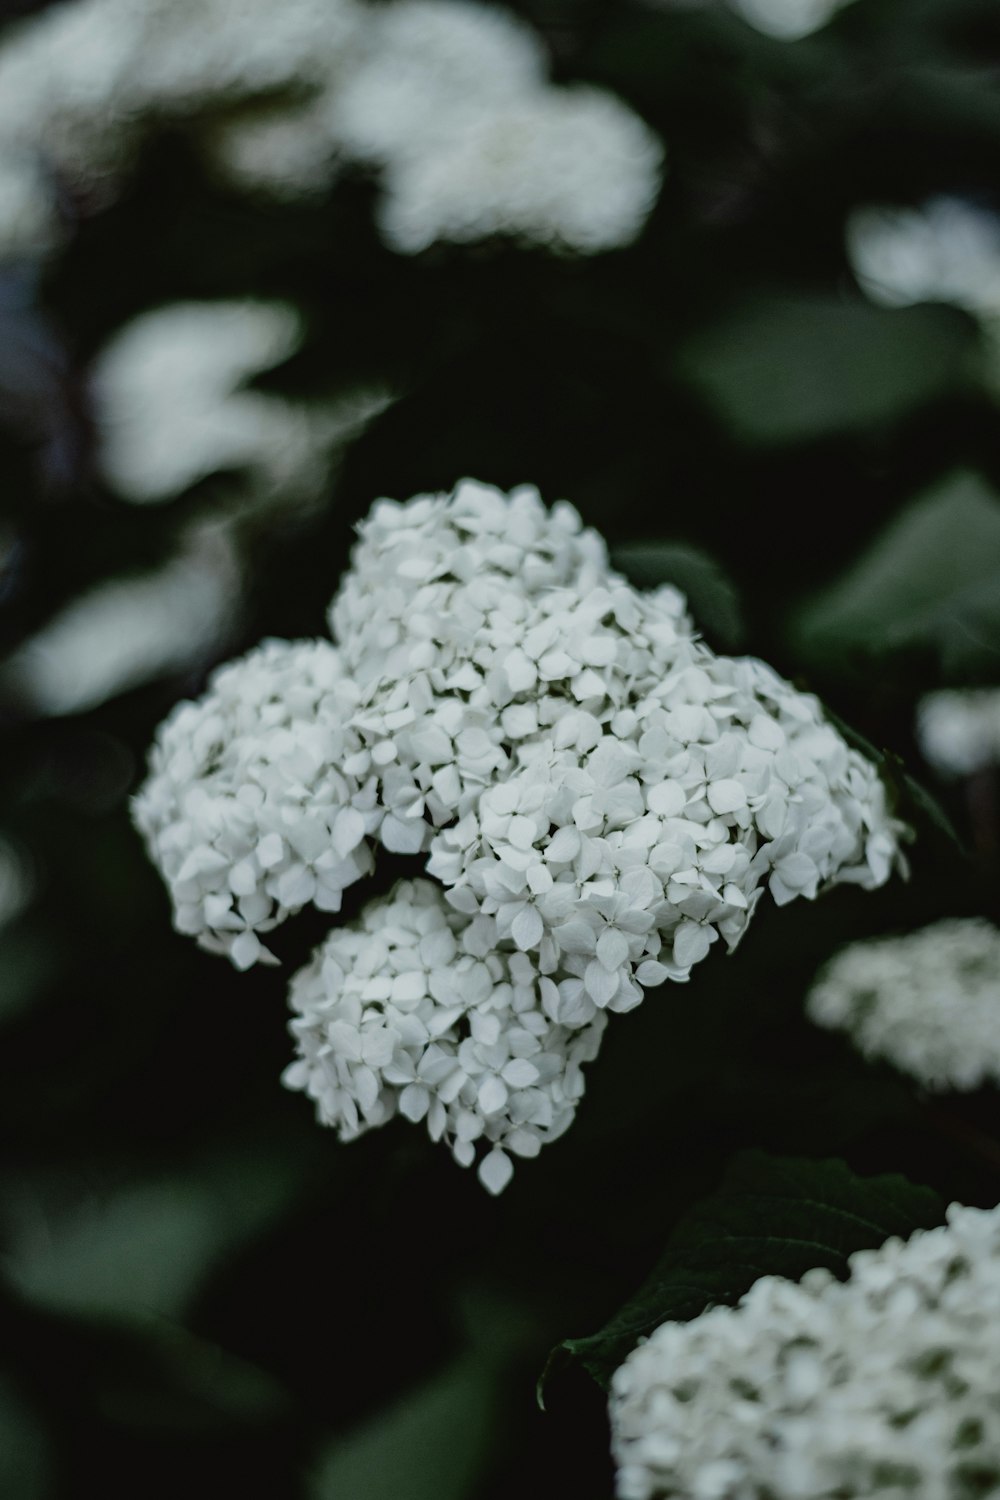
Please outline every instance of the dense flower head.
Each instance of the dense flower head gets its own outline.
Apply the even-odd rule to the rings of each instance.
[[[926,695],[918,705],[916,730],[921,752],[934,768],[946,776],[967,776],[1000,763],[1000,688],[944,689]]]
[[[315,1102],[320,1119],[348,1140],[399,1112],[412,1121],[426,1120],[431,1139],[446,1139],[457,1162],[470,1166],[480,1145],[479,1177],[492,1192],[499,1192],[511,1176],[510,1154],[530,1158],[569,1126],[584,1087],[580,1065],[596,1056],[606,1016],[596,1012],[585,1024],[567,1028],[554,1021],[559,1008],[555,986],[524,953],[499,951],[494,924],[486,918],[468,922],[448,907],[439,886],[420,880],[400,883],[389,897],[370,903],[357,923],[335,930],[291,984],[292,1030],[301,1056],[284,1074],[287,1086],[304,1089]]]
[[[323,911],[339,912],[343,890],[373,867],[367,836],[381,821],[374,777],[360,778],[346,769],[360,744],[350,722],[358,691],[343,671],[338,651],[328,643],[268,641],[246,658],[215,671],[209,692],[197,703],[182,702],[163,725],[151,759],[150,776],[134,803],[134,817],[170,890],[177,930],[196,936],[204,948],[227,953],[239,969],[272,957],[258,938],[309,901]]]
[[[670,586],[642,595],[610,569],[604,545],[568,504],[546,509],[530,486],[510,494],[466,480],[452,494],[375,504],[329,614],[335,643],[270,643],[217,673],[202,703],[181,705],[161,732],[136,818],[171,889],[177,925],[244,967],[268,955],[259,938],[307,902],[336,912],[343,889],[370,871],[377,848],[423,858],[453,930],[496,959],[498,985],[514,972],[534,975],[548,1022],[589,1039],[600,1012],[633,1008],[649,986],[685,978],[720,936],[734,948],[767,886],[780,905],[839,881],[880,885],[898,860],[898,834],[876,771],[824,720],[817,700],[791,687],[761,662],[717,656],[696,636],[681,595]],[[322,959],[296,992],[316,1008],[343,998]],[[347,943],[370,944],[362,926],[330,940],[337,973]],[[344,1130],[352,1127],[340,1104],[326,1108]]]
[[[808,1016],[820,1025],[846,1032],[866,1057],[890,1062],[931,1089],[971,1090],[987,1083],[1000,1084],[1000,931],[984,918],[947,919],[909,934],[851,944],[836,955],[820,974],[807,999]]]
[[[0,228],[0,254],[45,253],[54,238],[56,183],[66,182],[82,206],[104,203],[134,166],[146,139],[165,122],[191,122],[193,140],[222,179],[239,188],[286,200],[324,193],[344,162],[360,162],[382,174],[380,222],[389,245],[411,254],[439,239],[463,241],[501,234],[588,254],[628,243],[638,234],[659,191],[663,151],[657,137],[619,100],[597,89],[566,90],[550,84],[544,43],[527,24],[500,8],[461,0],[398,0],[371,6],[352,0],[242,0],[64,0],[21,22],[0,40],[0,191],[18,213]],[[53,179],[48,187],[36,168],[39,160]]]
[[[798,1284],[773,1276],[758,1280],[736,1308],[714,1307],[687,1324],[665,1323],[630,1355],[613,1377],[610,1411],[619,1500],[802,1500],[803,1496],[864,1500],[959,1500],[1000,1490],[1000,1391],[996,1347],[1000,1315],[1000,1211],[951,1206],[946,1225],[851,1256],[849,1279],[841,1284],[824,1270],[813,1270]]]

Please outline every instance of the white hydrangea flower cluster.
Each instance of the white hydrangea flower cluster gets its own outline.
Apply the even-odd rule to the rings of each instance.
[[[807,1013],[820,1026],[845,1031],[866,1058],[886,1060],[933,1090],[972,1090],[987,1083],[1000,1084],[1000,932],[986,918],[948,919],[904,936],[865,941],[847,946],[822,970],[807,999]]]
[[[917,737],[921,752],[929,763],[944,776],[968,776],[1000,763],[1000,689],[946,689],[927,694],[919,703],[917,714]]]
[[[145,139],[162,121],[193,121],[205,154],[232,184],[285,200],[325,191],[344,161],[363,162],[382,172],[385,193],[380,221],[388,244],[410,254],[439,239],[468,240],[501,233],[590,254],[625,244],[636,237],[658,194],[663,152],[658,140],[622,102],[596,89],[563,90],[548,83],[545,52],[534,31],[502,9],[456,0],[398,0],[371,7],[354,0],[286,0],[282,6],[213,0],[64,0],[12,28],[0,44],[0,192],[9,178],[21,197],[38,158],[88,203],[101,202],[132,167]],[[55,218],[36,189],[31,211],[39,220],[33,250],[42,254],[51,240]],[[24,252],[26,209],[0,235],[0,255]]]
[[[340,402],[290,400],[272,392],[245,388],[251,378],[285,360],[301,347],[302,329],[298,312],[287,303],[245,300],[170,304],[140,315],[122,328],[100,352],[91,370],[91,394],[99,440],[98,461],[109,484],[119,495],[135,503],[158,503],[172,498],[209,475],[226,470],[240,471],[247,505],[306,502],[324,494],[338,445],[387,403],[385,395],[371,391]]]
[[[951,1205],[946,1225],[851,1256],[849,1280],[841,1284],[824,1270],[813,1270],[798,1284],[773,1276],[758,1280],[736,1308],[714,1307],[687,1324],[665,1323],[630,1355],[614,1375],[609,1407],[619,1500],[800,1500],[804,1497],[837,1496],[839,1500],[954,1500],[1000,1493],[1000,1373],[995,1353],[1000,1317],[1000,1212]]]
[[[425,1119],[432,1140],[445,1139],[461,1166],[473,1164],[477,1141],[492,1147],[480,1158],[478,1176],[491,1193],[500,1193],[512,1174],[511,1154],[528,1159],[569,1127],[584,1086],[580,1065],[595,1058],[607,1017],[599,1011],[583,1026],[566,1027],[554,1020],[560,1009],[555,983],[541,974],[527,953],[499,951],[494,924],[482,918],[469,922],[448,907],[440,886],[420,880],[399,883],[389,900],[372,902],[358,923],[334,931],[291,986],[292,1026],[300,1055],[283,1076],[288,1087],[303,1089],[316,1103],[320,1119],[348,1140],[400,1113],[413,1122]]]
[[[268,956],[259,937],[307,902],[335,912],[343,889],[372,868],[372,841],[395,854],[424,855],[470,955],[499,955],[495,984],[534,985],[536,1011],[590,1047],[600,1012],[634,1007],[651,984],[686,978],[720,935],[735,947],[766,885],[780,904],[840,881],[880,885],[899,859],[898,836],[877,772],[824,721],[818,704],[759,662],[718,657],[697,638],[676,589],[641,595],[610,570],[604,545],[568,504],[546,510],[530,486],[510,494],[466,480],[452,494],[374,506],[329,616],[336,643],[269,644],[218,673],[202,703],[182,705],[163,728],[135,816],[170,887],[178,926],[243,967]],[[353,938],[340,933],[295,992],[300,1009],[318,1025],[357,996],[337,978]],[[323,1109],[353,1129],[340,1096],[353,1076],[348,1070]],[[311,1091],[331,1088],[310,1072]],[[385,914],[370,907],[368,929]]]

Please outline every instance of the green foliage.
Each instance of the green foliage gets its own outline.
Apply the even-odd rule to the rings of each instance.
[[[885,527],[849,571],[822,594],[803,606],[793,621],[793,636],[803,652],[816,658],[861,653],[869,657],[904,647],[925,646],[938,654],[944,672],[953,673],[981,666],[984,658],[996,660],[1000,621],[1000,499],[980,477],[957,473],[912,502]]]
[[[0,1494],[13,1500],[44,1500],[51,1494],[52,1474],[46,1435],[33,1412],[24,1402],[8,1379],[0,1376]]]
[[[278,1216],[301,1183],[301,1169],[264,1152],[252,1163],[242,1157],[205,1158],[197,1175],[130,1184],[107,1192],[91,1192],[81,1202],[66,1202],[70,1184],[58,1181],[31,1199],[13,1199],[15,1230],[6,1261],[8,1278],[22,1294],[41,1307],[61,1313],[128,1320],[150,1314],[171,1318],[180,1317],[207,1276],[232,1250]]]
[[[969,381],[975,334],[965,318],[949,309],[931,306],[888,310],[854,299],[776,296],[748,301],[692,337],[679,353],[679,371],[711,404],[725,424],[744,442],[766,444],[801,443],[896,420]]]
[[[849,1254],[942,1221],[943,1205],[936,1194],[895,1174],[862,1179],[839,1160],[816,1161],[776,1157],[755,1150],[737,1156],[716,1193],[698,1203],[676,1226],[658,1263],[642,1286],[596,1335],[566,1340],[554,1353],[542,1382],[565,1354],[577,1360],[606,1388],[613,1373],[637,1342],[665,1321],[686,1321],[716,1303],[734,1304],[759,1277],[770,1274],[798,1280],[809,1268],[824,1267],[841,1276],[846,1273]]]
[[[310,1500],[466,1500],[490,1450],[498,1397],[496,1373],[490,1361],[472,1352],[458,1358],[419,1389],[408,1394],[371,1422],[337,1440],[319,1457],[309,1487]]]

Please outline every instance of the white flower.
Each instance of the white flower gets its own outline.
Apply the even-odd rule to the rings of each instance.
[[[547,512],[530,486],[506,494],[466,480],[451,494],[374,505],[329,614],[336,644],[270,645],[217,676],[202,704],[182,706],[163,729],[137,813],[152,854],[171,886],[177,925],[246,965],[265,954],[257,936],[309,901],[336,911],[341,889],[371,868],[368,836],[395,854],[423,855],[463,935],[503,965],[528,964],[551,1022],[573,1029],[589,1026],[598,1011],[631,1009],[649,986],[685,978],[721,936],[731,950],[739,940],[766,885],[780,905],[842,881],[878,886],[899,860],[898,837],[877,772],[825,722],[817,700],[792,688],[761,662],[717,656],[697,638],[676,589],[641,595],[610,570],[602,542],[565,503]],[[280,866],[263,859],[257,843],[275,833],[284,855]]]
[[[388,165],[380,222],[386,241],[405,253],[418,252],[438,240],[475,241],[497,234],[592,255],[634,241],[658,196],[663,150],[657,138],[625,105],[611,95],[594,88],[545,89],[493,103],[480,99],[440,140],[400,154]]]
[[[510,1156],[530,1158],[569,1126],[584,1085],[580,1065],[596,1056],[606,1018],[598,1013],[571,1029],[553,1022],[550,1004],[554,989],[524,953],[500,951],[494,924],[482,918],[470,923],[446,906],[441,888],[427,881],[401,882],[390,896],[369,904],[358,922],[334,931],[291,985],[292,1031],[300,1057],[283,1075],[287,1086],[302,1089],[316,1102],[318,1118],[348,1140],[400,1112],[411,1121],[425,1120],[432,1140],[445,1139],[458,1163],[467,1167],[479,1156],[479,1178],[491,1192],[501,1192],[513,1170]]]
[[[773,1276],[758,1280],[736,1308],[714,1307],[687,1324],[665,1323],[630,1355],[614,1375],[609,1407],[619,1500],[796,1500],[835,1496],[842,1500],[951,1500],[1000,1490],[1000,1389],[996,1351],[1000,1317],[1000,1211],[951,1206],[947,1225],[853,1255],[845,1284],[820,1269],[809,1272],[799,1285]]]
[[[729,0],[730,5],[750,24],[762,32],[781,40],[797,40],[824,28],[838,11],[853,0]]]
[[[151,775],[133,804],[134,819],[170,889],[178,930],[192,934],[208,950],[227,953],[239,969],[272,958],[258,938],[310,901],[323,911],[338,912],[343,889],[373,868],[368,838],[384,816],[375,801],[375,778],[346,771],[360,743],[349,722],[358,697],[354,684],[344,675],[338,651],[326,642],[269,642],[239,661],[215,671],[208,694],[197,704],[182,702],[163,725],[151,759]]]
[[[823,1026],[846,1031],[867,1058],[886,1060],[932,1089],[972,1090],[987,1082],[1000,1085],[1000,932],[984,918],[945,920],[905,936],[861,942],[847,946],[824,968],[809,994],[806,1008],[811,1019]]]
[[[180,552],[160,568],[138,575],[112,579],[96,586],[64,607],[36,634],[15,651],[4,667],[4,678],[33,711],[47,716],[83,712],[121,693],[169,673],[200,666],[227,645],[239,608],[240,570],[232,542],[224,528],[210,525],[191,529]]]
[[[372,393],[349,403],[308,403],[245,387],[250,378],[290,357],[301,344],[301,321],[291,305],[250,300],[171,304],[139,316],[119,331],[100,353],[92,370],[91,385],[99,440],[98,461],[112,489],[135,503],[163,502],[216,472],[239,471],[249,504],[286,503],[317,498],[328,483],[337,442],[386,403]]]
[[[847,246],[852,268],[869,298],[889,306],[904,306],[927,301],[949,302],[977,316],[1000,313],[1000,218],[959,199],[939,196],[917,208],[867,207],[854,211],[847,224]]]
[[[765,34],[784,41],[794,41],[810,35],[826,26],[832,18],[853,0],[726,0],[727,4],[750,25]],[[657,3],[676,9],[702,8],[714,0],[657,0]]]
[[[145,138],[166,121],[192,121],[194,142],[233,186],[285,200],[314,195],[328,187],[344,161],[360,161],[385,174],[384,229],[391,246],[409,254],[438,238],[464,240],[500,233],[591,253],[627,243],[637,235],[658,192],[662,151],[657,139],[620,101],[595,89],[567,91],[549,85],[543,43],[526,24],[501,9],[454,0],[400,0],[368,7],[351,0],[289,0],[277,7],[260,0],[72,0],[16,25],[0,42],[0,187],[10,178],[22,200],[39,158],[55,179],[66,179],[89,206],[100,206],[132,169]],[[51,238],[55,199],[18,203],[17,248],[42,253]]]
[[[918,705],[917,736],[922,754],[935,769],[947,776],[967,776],[1000,762],[1000,690],[996,689],[940,690],[925,696]]]
[[[39,165],[30,154],[0,153],[0,264],[26,257],[43,255],[57,244],[60,236],[59,220],[50,185]]]
[[[351,68],[329,103],[337,136],[354,158],[387,165],[416,154],[425,155],[436,146],[443,147],[486,107],[493,108],[546,93],[547,60],[542,42],[525,22],[495,5],[466,4],[464,0],[399,0],[375,8]]]

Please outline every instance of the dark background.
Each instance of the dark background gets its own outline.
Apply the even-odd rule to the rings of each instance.
[[[0,286],[0,492],[7,545],[0,587],[2,646],[12,649],[83,588],[166,558],[189,519],[233,503],[226,475],[163,507],[133,508],[104,492],[96,476],[82,374],[97,348],[131,315],[164,301],[249,294],[292,299],[309,320],[304,351],[261,383],[312,395],[388,381],[398,399],[349,450],[326,505],[311,515],[246,522],[250,597],[236,650],[267,636],[317,635],[361,517],[375,497],[449,488],[463,474],[567,498],[625,554],[638,579],[678,577],[714,646],[756,653],[817,692],[875,745],[898,753],[954,818],[962,850],[920,816],[911,880],[870,895],[847,890],[781,911],[765,903],[737,957],[711,956],[685,987],[665,987],[611,1026],[575,1126],[496,1199],[402,1120],[344,1148],[278,1080],[290,1052],[280,974],[235,971],[172,933],[166,896],[129,823],[128,806],[157,723],[203,676],[152,683],[80,716],[33,720],[9,693],[3,703],[1,831],[30,861],[36,896],[0,934],[0,1121],[7,1251],[0,1317],[0,1467],[6,1497],[239,1494],[324,1500],[606,1499],[613,1492],[603,1394],[578,1370],[555,1378],[542,1414],[533,1387],[552,1345],[595,1330],[643,1278],[678,1215],[715,1185],[739,1147],[845,1158],[860,1172],[898,1170],[954,1199],[992,1205],[999,1195],[995,1096],[936,1104],[802,1019],[802,998],[820,963],[849,939],[997,909],[996,824],[989,783],[937,785],[913,743],[915,702],[944,682],[1000,682],[1000,631],[987,618],[967,651],[944,648],[938,610],[892,653],[880,633],[810,636],[801,615],[916,495],[966,469],[1000,485],[1000,420],[976,323],[952,307],[887,312],[864,301],[845,260],[844,223],[853,207],[953,193],[1000,208],[1000,8],[980,0],[858,0],[815,37],[789,44],[760,35],[726,10],[540,1],[518,5],[550,42],[557,78],[597,81],[620,93],[664,137],[669,155],[665,189],[641,239],[629,250],[586,260],[493,244],[399,257],[376,238],[371,181],[350,174],[315,208],[256,206],[211,186],[182,132],[155,141],[117,204],[76,224],[68,249],[48,266],[7,271]],[[303,961],[328,919],[304,913],[278,937],[288,969]]]

